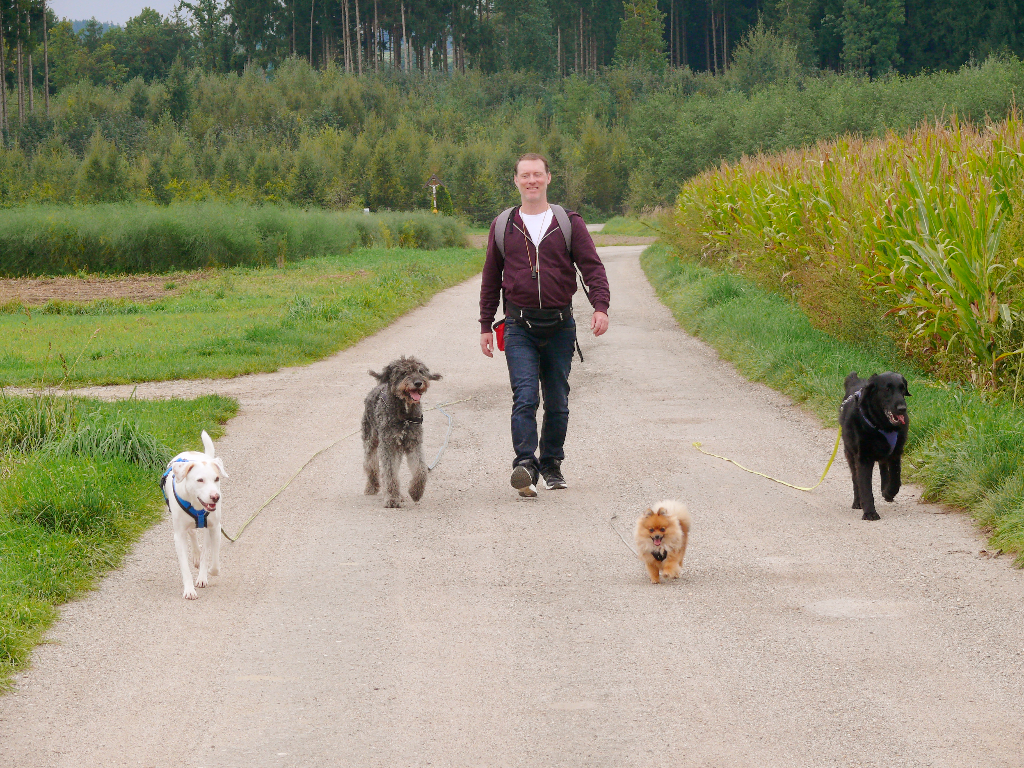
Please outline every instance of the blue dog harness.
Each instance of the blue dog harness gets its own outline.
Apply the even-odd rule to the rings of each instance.
[[[884,436],[889,446],[889,454],[893,454],[900,432],[884,430],[875,425],[864,412],[862,399],[863,389],[859,389],[843,401],[843,407],[851,399],[856,400],[858,413],[867,426]]]
[[[190,503],[183,499],[177,494],[172,465],[175,463],[186,463],[191,460],[179,458],[173,460],[168,466],[161,478],[161,486],[163,486],[169,476],[171,481],[172,489],[176,503],[194,520],[198,529],[202,529],[207,527],[207,512],[205,508],[196,510]]]

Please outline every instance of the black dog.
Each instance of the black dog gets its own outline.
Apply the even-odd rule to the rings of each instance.
[[[905,378],[898,373],[890,372],[872,375],[869,379],[861,379],[856,372],[850,372],[844,383],[846,396],[840,407],[840,421],[845,455],[851,471],[854,490],[853,509],[863,509],[862,520],[879,520],[872,491],[872,476],[874,464],[879,463],[882,495],[887,502],[893,501],[901,486],[901,459],[909,427],[909,419],[905,398],[910,396]]]

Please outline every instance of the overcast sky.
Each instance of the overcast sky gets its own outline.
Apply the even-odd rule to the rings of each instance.
[[[137,15],[145,7],[153,8],[163,16],[168,16],[179,0],[48,0],[48,6],[58,18],[66,18],[74,20],[95,18],[99,21],[122,25],[129,19]]]

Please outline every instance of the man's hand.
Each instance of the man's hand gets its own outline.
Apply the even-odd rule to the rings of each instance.
[[[601,336],[607,331],[609,323],[608,316],[603,312],[595,311],[592,317],[590,326],[594,336]]]
[[[494,335],[491,331],[486,333],[481,333],[480,342],[481,349],[484,355],[488,357],[493,357],[494,341]]]

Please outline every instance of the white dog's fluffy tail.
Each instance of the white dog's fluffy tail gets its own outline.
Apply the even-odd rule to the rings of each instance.
[[[213,458],[215,455],[215,451],[213,441],[204,429],[201,434],[206,456]]]

